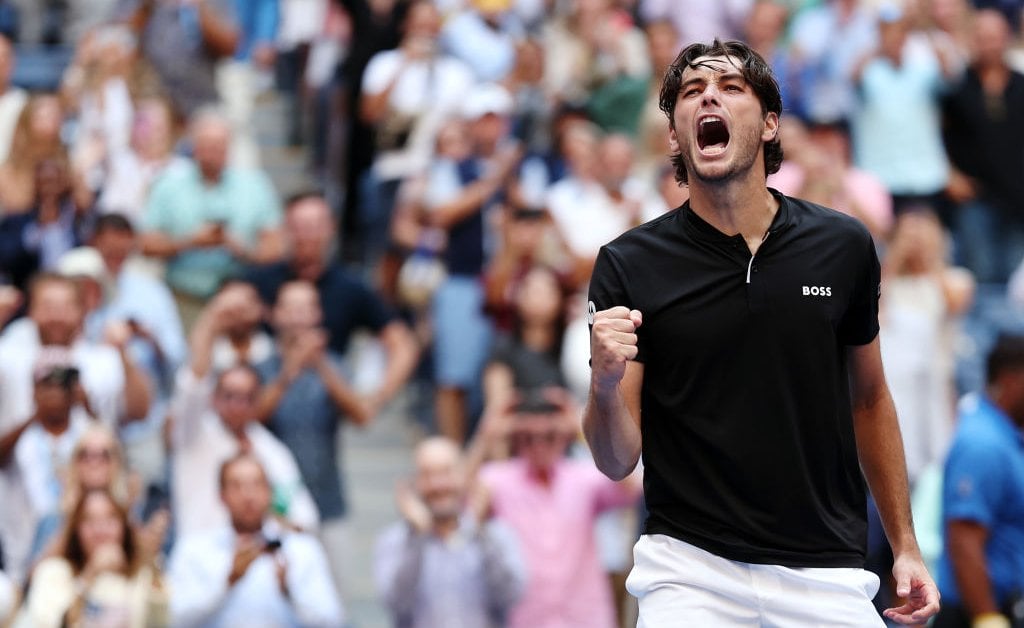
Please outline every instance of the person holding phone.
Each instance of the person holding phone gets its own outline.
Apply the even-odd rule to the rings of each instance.
[[[219,481],[221,498],[230,514],[230,525],[217,530],[183,537],[171,553],[168,572],[173,594],[170,607],[171,625],[189,626],[254,625],[289,627],[316,627],[333,628],[344,625],[343,607],[336,594],[323,549],[315,537],[295,530],[271,515],[272,492],[266,475],[259,461],[250,454],[239,454],[220,466]]]

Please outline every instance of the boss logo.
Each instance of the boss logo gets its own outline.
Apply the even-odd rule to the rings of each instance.
[[[831,286],[802,286],[802,294],[805,296],[832,296]]]

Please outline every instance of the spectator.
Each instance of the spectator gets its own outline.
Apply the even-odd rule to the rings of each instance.
[[[404,23],[402,41],[398,48],[377,53],[368,63],[363,79],[359,116],[364,123],[374,126],[376,135],[375,159],[371,170],[361,185],[360,217],[366,263],[377,264],[386,243],[386,236],[398,188],[402,180],[424,168],[430,159],[437,129],[444,118],[457,109],[468,94],[473,84],[473,72],[460,61],[441,52],[439,45],[441,18],[433,2],[417,0],[410,4]]]
[[[298,527],[313,531],[319,523],[315,504],[302,480],[299,470],[291,451],[258,422],[258,397],[261,385],[260,375],[248,363],[232,366],[218,373],[211,369],[214,340],[220,335],[239,307],[237,293],[229,291],[219,294],[201,314],[191,334],[191,363],[179,371],[175,395],[170,410],[173,477],[172,483],[173,507],[179,536],[212,530],[225,523],[229,516],[217,496],[215,483],[211,482],[219,465],[240,452],[250,452],[260,460],[274,491],[275,509]]]
[[[645,31],[648,54],[652,67],[644,105],[638,119],[637,140],[637,165],[642,177],[653,183],[658,169],[663,166],[668,149],[667,140],[669,129],[668,121],[659,106],[659,100],[661,85],[665,73],[678,53],[678,34],[670,21],[659,20],[646,24]]]
[[[472,154],[458,164],[459,190],[448,201],[424,213],[427,224],[446,232],[447,244],[444,256],[448,275],[435,294],[432,305],[434,328],[434,375],[436,383],[436,415],[439,432],[461,443],[468,433],[469,421],[479,380],[492,340],[492,323],[483,311],[485,296],[481,278],[489,256],[485,243],[493,235],[490,230],[491,213],[500,206],[511,177],[521,160],[521,149],[518,143],[508,141],[508,116],[512,107],[511,97],[505,89],[495,84],[476,89],[464,102],[463,117],[469,122]]]
[[[71,146],[72,160],[78,170],[84,174],[90,189],[95,193],[103,188],[106,173],[104,165],[109,155],[123,153],[128,147],[134,113],[133,95],[130,90],[136,50],[135,36],[126,26],[112,25],[100,28],[86,36],[79,45],[75,63],[65,71],[61,89],[63,99],[72,115],[77,114]]]
[[[410,256],[421,256],[428,259],[436,259],[442,255],[446,244],[446,235],[442,229],[428,227],[426,218],[432,210],[450,202],[459,195],[462,186],[459,176],[458,164],[470,157],[472,150],[467,124],[459,118],[453,118],[444,122],[438,131],[434,157],[425,169],[403,181],[389,229],[390,235],[389,250],[381,266],[380,279],[383,295],[401,305],[420,310],[428,303],[439,281],[424,281],[421,276],[411,281],[401,275]]]
[[[492,450],[508,435],[515,455],[513,459],[488,463],[480,470],[480,481],[489,491],[495,516],[509,524],[515,530],[522,545],[529,577],[525,593],[510,615],[509,628],[542,628],[558,626],[582,626],[608,628],[618,625],[614,612],[612,594],[596,549],[594,522],[601,512],[635,504],[640,495],[640,484],[630,479],[618,484],[603,476],[590,461],[575,461],[564,457],[567,448],[579,431],[579,411],[566,394],[549,393],[513,406],[506,413],[493,415],[490,423],[483,428],[480,447],[485,451]]]
[[[289,627],[305,626],[331,628],[344,625],[341,603],[336,597],[323,551],[315,538],[284,525],[271,515],[273,492],[266,473],[258,460],[250,455],[236,455],[220,464],[219,483],[220,497],[229,514],[228,524],[206,533],[185,536],[172,552],[169,573],[172,588],[171,611],[172,625],[202,627],[234,625],[255,625]]]
[[[412,486],[401,484],[397,492],[397,505],[403,519],[384,530],[377,540],[374,569],[378,592],[390,613],[394,625],[412,628],[461,625],[482,628],[506,626],[509,611],[523,592],[526,576],[515,534],[500,520],[488,519],[490,506],[485,491],[478,490],[467,509],[465,502],[467,490],[466,470],[457,443],[442,437],[433,437],[421,442],[414,451],[415,473]]]
[[[826,206],[858,218],[871,233],[877,244],[881,245],[887,240],[893,224],[892,197],[879,176],[856,167],[850,161],[849,127],[841,121],[826,123],[813,123],[805,130],[797,119],[789,119],[782,123],[783,142],[786,148],[786,158],[779,171],[768,179],[769,185],[783,193]]]
[[[807,113],[803,108],[808,101],[803,91],[809,87],[810,73],[804,63],[786,42],[785,32],[790,16],[790,8],[784,0],[759,0],[753,4],[745,22],[743,39],[767,61],[772,68],[778,82],[783,102],[786,103],[787,112],[798,118],[807,119]],[[660,82],[660,75],[654,79]]]
[[[0,35],[0,163],[7,161],[13,140],[16,125],[22,110],[28,100],[28,94],[21,88],[11,85],[10,79],[17,61],[13,44],[7,36]]]
[[[98,218],[93,227],[92,246],[102,258],[105,281],[109,282],[111,293],[98,309],[90,313],[85,324],[87,337],[98,339],[100,331],[112,321],[128,322],[133,333],[132,352],[138,364],[143,367],[158,386],[157,397],[166,398],[174,372],[184,361],[187,351],[181,323],[174,306],[173,297],[165,284],[133,266],[133,255],[137,252],[138,240],[133,224],[122,214],[107,214]]]
[[[515,331],[519,323],[517,296],[523,280],[537,266],[549,267],[553,270],[565,261],[561,245],[551,226],[550,218],[545,210],[510,206],[503,216],[501,246],[489,262],[485,275],[486,309],[493,318],[496,332],[507,334]]]
[[[15,127],[7,159],[0,164],[0,211],[7,215],[28,212],[37,198],[36,183],[38,165],[44,160],[57,159],[67,164],[68,153],[60,138],[65,114],[57,94],[43,93],[32,96],[22,108]],[[76,172],[70,175],[71,188],[76,205],[88,208],[92,203],[92,195],[80,174]]]
[[[549,96],[561,104],[584,108],[606,130],[634,134],[638,117],[646,94],[647,80],[651,70],[643,32],[634,25],[630,17],[610,0],[579,0],[570,4],[570,13],[563,18],[550,21],[543,32],[543,41],[546,51],[545,79]]]
[[[521,33],[521,27],[511,10],[512,0],[472,0],[468,5],[446,20],[441,35],[441,41],[445,49],[454,57],[460,60],[473,70],[476,81],[483,83],[503,81],[512,69],[516,54],[516,41]]]
[[[679,34],[679,46],[702,41],[709,41],[716,37],[722,40],[738,38],[741,34],[744,20],[755,0],[727,0],[723,3],[712,0],[639,0],[639,13],[646,23],[656,20],[670,20]]]
[[[13,521],[5,538],[5,546],[22,550],[9,556],[16,574],[25,566],[37,525],[47,517],[59,514],[61,494],[61,479],[72,459],[73,448],[92,421],[88,411],[78,400],[80,396],[79,376],[70,352],[65,349],[47,348],[41,352],[33,367],[33,393],[35,409],[13,429],[7,430],[0,441],[0,465],[6,476],[5,508],[13,512],[24,529],[24,538],[20,538]]]
[[[500,411],[516,398],[542,395],[544,390],[553,387],[566,388],[565,379],[560,369],[560,356],[566,325],[567,306],[564,290],[559,278],[553,271],[542,266],[533,266],[512,288],[513,316],[513,329],[510,333],[498,337],[484,373],[485,406],[492,411]]]
[[[150,402],[150,383],[126,350],[132,331],[124,324],[110,324],[104,331],[103,343],[92,341],[82,335],[85,314],[82,288],[75,279],[49,274],[42,274],[34,278],[29,290],[29,315],[9,326],[0,338],[0,430],[10,429],[12,422],[31,414],[32,369],[41,347],[56,346],[71,349],[91,413],[109,427],[123,422],[145,418]]]
[[[195,152],[190,166],[166,171],[153,185],[142,222],[142,249],[145,254],[168,260],[167,280],[176,296],[186,328],[190,327],[203,303],[210,298],[224,280],[240,271],[243,264],[274,262],[282,255],[280,202],[269,178],[261,171],[231,167],[227,160],[231,131],[231,124],[218,110],[206,108],[196,112],[190,123],[190,133]]]
[[[853,80],[860,98],[851,118],[854,159],[856,165],[882,180],[893,196],[894,212],[898,214],[909,205],[923,202],[941,211],[942,194],[948,178],[948,166],[941,135],[940,98],[949,81],[955,78],[955,62],[945,57],[945,52],[924,34],[913,32],[907,16],[896,5],[884,5],[878,12],[879,47],[860,60],[853,70]]]
[[[899,216],[882,265],[882,275],[885,286],[880,304],[882,358],[900,423],[911,489],[927,467],[939,464],[946,453],[953,430],[954,386],[954,343],[956,336],[955,322],[971,307],[975,282],[968,271],[949,266],[944,231],[936,216],[924,207]]]
[[[224,326],[214,342],[212,353],[212,367],[214,371],[219,372],[236,365],[254,366],[270,358],[274,354],[273,338],[261,327],[264,322],[266,309],[261,301],[255,286],[243,280],[230,280],[218,290],[216,298],[224,297],[233,304],[230,315],[224,318]]]
[[[525,38],[517,41],[514,65],[502,83],[509,91],[515,103],[511,114],[514,137],[523,142],[529,154],[544,154],[550,152],[552,141],[550,128],[554,114],[555,103],[549,98],[544,83],[545,52],[542,42],[535,38]]]
[[[974,273],[980,283],[1005,283],[1024,257],[1024,176],[1024,152],[1018,149],[1024,144],[1024,76],[1009,66],[1005,58],[1013,40],[1010,26],[997,10],[978,11],[974,22],[973,57],[967,70],[943,102],[946,147],[953,166],[947,193],[956,205],[955,230],[958,260]]]
[[[297,280],[282,284],[270,318],[275,331],[276,349],[274,355],[256,366],[265,384],[260,398],[258,416],[289,449],[296,459],[304,483],[310,490],[320,515],[319,537],[326,550],[334,581],[341,585],[343,567],[351,558],[347,521],[348,503],[339,460],[338,433],[343,421],[350,421],[358,426],[365,426],[372,418],[359,398],[342,376],[342,357],[327,348],[327,333],[321,328],[322,318],[317,291],[313,283]]]
[[[24,287],[35,272],[55,270],[59,259],[70,250],[84,243],[90,233],[92,216],[91,205],[80,205],[73,189],[72,174],[65,158],[42,159],[37,165],[33,187],[35,196],[31,209],[27,212],[6,216],[0,220],[0,269],[8,274],[16,285]]]
[[[345,269],[335,255],[335,228],[328,205],[322,196],[311,194],[300,194],[287,203],[285,222],[286,260],[267,266],[250,268],[245,275],[256,287],[264,303],[271,304],[284,283],[296,279],[314,283],[319,294],[324,327],[328,334],[328,346],[336,354],[345,356],[353,336],[358,330],[365,329],[378,339],[388,357],[381,380],[375,388],[364,395],[368,416],[376,416],[380,409],[398,393],[416,364],[418,349],[414,338],[407,325],[395,317],[376,294],[361,280]]]
[[[604,165],[601,161],[604,145],[599,129],[589,123],[576,122],[565,130],[564,150],[571,174],[550,186],[547,197],[547,208],[572,260],[571,278],[574,287],[586,285],[600,246],[616,237],[638,221],[642,209],[638,202],[631,203],[629,199],[613,199],[603,184]]]
[[[789,28],[790,44],[794,58],[802,59],[810,73],[810,84],[801,92],[806,99],[803,103],[785,105],[805,112],[809,121],[825,122],[850,118],[857,101],[852,75],[855,66],[862,56],[877,45],[877,27],[871,8],[858,0],[827,0],[823,3],[811,4],[795,14]]]
[[[216,103],[215,69],[218,61],[234,54],[239,44],[239,31],[236,21],[234,0],[120,0],[116,14],[127,21],[138,36],[144,56],[151,63],[174,101],[179,114],[191,118],[202,106]]]
[[[106,155],[105,180],[97,201],[97,208],[102,213],[124,213],[135,226],[139,228],[152,186],[166,170],[189,165],[187,159],[175,153],[174,149],[177,139],[177,128],[171,102],[161,97],[152,96],[142,98],[136,102],[129,145],[118,151],[113,151]]]
[[[41,628],[89,625],[116,625],[131,628],[143,628],[166,620],[168,601],[159,572],[150,565],[152,557],[147,555],[134,536],[125,508],[106,490],[96,489],[83,494],[71,512],[63,536],[60,555],[45,559],[34,569],[26,601],[27,616],[32,626]]]
[[[981,626],[1008,627],[1021,620],[1019,592],[1024,591],[1024,528],[1019,515],[1024,507],[1024,450],[1020,445],[1024,414],[1024,337],[999,336],[987,360],[986,391],[966,398],[960,404],[958,425],[945,467],[943,486],[943,508],[945,527],[945,552],[940,562],[939,580],[944,607],[935,623],[937,627]]]
[[[65,525],[66,517],[79,501],[83,494],[93,489],[107,490],[124,507],[129,508],[127,472],[123,466],[119,443],[111,430],[91,421],[75,437],[75,441],[66,465],[57,473],[60,490],[58,500],[48,512],[42,513],[37,525],[31,555],[35,561],[43,554],[52,555],[52,542],[55,536]]]
[[[67,468],[60,478],[62,487],[58,509],[42,518],[37,526],[32,554],[35,559],[51,556],[59,549],[53,542],[65,525],[68,516],[84,494],[94,490],[105,490],[127,511],[139,545],[155,557],[165,536],[169,513],[162,510],[143,525],[142,517],[146,512],[138,476],[128,470],[116,435],[109,429],[92,421],[85,429],[74,445]]]

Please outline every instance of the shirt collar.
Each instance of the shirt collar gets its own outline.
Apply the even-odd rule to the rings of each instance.
[[[704,240],[715,242],[745,242],[742,234],[728,235],[721,232],[702,218],[691,209],[690,200],[687,200],[680,210],[683,215],[684,229],[692,236]],[[768,231],[769,236],[773,236],[793,225],[793,212],[788,198],[773,188],[767,188],[778,203],[778,208],[773,218]]]

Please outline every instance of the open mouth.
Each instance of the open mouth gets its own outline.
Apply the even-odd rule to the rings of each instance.
[[[729,131],[724,121],[720,118],[716,116],[709,116],[702,119],[698,124],[698,130],[697,137],[699,149],[705,154],[717,154],[724,151],[729,142]]]

